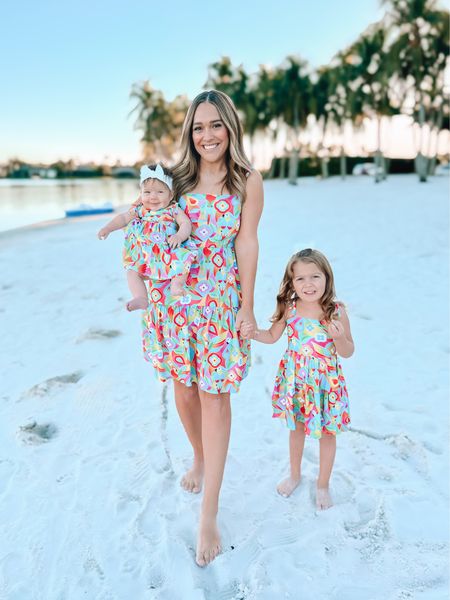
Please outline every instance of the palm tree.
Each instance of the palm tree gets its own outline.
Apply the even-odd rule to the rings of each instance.
[[[437,8],[437,0],[416,0],[412,1],[396,0],[382,0],[382,4],[387,5],[391,10],[387,17],[390,34],[394,34],[394,40],[390,49],[397,58],[397,70],[404,81],[411,81],[410,91],[414,98],[414,117],[420,128],[420,141],[416,158],[416,168],[421,182],[427,181],[428,160],[423,151],[424,131],[427,115],[431,107],[430,88],[430,80],[444,70],[449,53],[448,32],[448,12]]]
[[[329,100],[334,91],[334,80],[332,68],[328,66],[323,66],[318,69],[316,73],[316,78],[312,80],[312,88],[311,111],[315,115],[316,121],[320,129],[320,140],[317,152],[320,158],[321,164],[322,178],[328,178],[328,159],[325,148],[325,137],[328,125],[331,115]]]
[[[148,80],[142,83],[137,83],[132,86],[130,97],[137,101],[136,105],[130,114],[137,113],[135,124],[135,128],[142,131],[141,141],[143,145],[143,157],[144,161],[171,160],[174,148],[173,117],[170,113],[168,104],[165,100],[162,92],[154,89]]]
[[[288,132],[290,148],[289,173],[289,183],[296,186],[300,148],[300,132],[305,125],[310,112],[312,92],[312,87],[306,61],[294,56],[289,56],[284,64],[278,68],[274,77],[275,90],[274,100],[276,111],[283,119],[288,128]]]
[[[386,36],[386,31],[381,23],[376,23],[368,28],[348,50],[348,56],[353,56],[355,82],[363,93],[363,113],[369,117],[375,117],[377,122],[377,147],[375,155],[376,172],[375,183],[386,177],[385,161],[381,149],[381,125],[383,117],[389,117],[398,112],[391,104],[391,89],[395,70],[391,53],[387,51]]]

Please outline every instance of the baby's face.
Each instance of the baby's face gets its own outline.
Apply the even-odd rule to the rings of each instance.
[[[173,196],[172,192],[166,184],[156,179],[146,179],[141,185],[141,199],[144,207],[148,210],[158,210],[168,206]]]

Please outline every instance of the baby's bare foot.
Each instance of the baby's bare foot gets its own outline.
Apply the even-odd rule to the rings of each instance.
[[[200,520],[197,544],[196,557],[196,561],[199,566],[205,566],[212,562],[222,551],[220,537],[215,518],[207,517],[201,517]]]
[[[126,307],[129,312],[140,309],[145,310],[148,306],[148,299],[144,297],[136,297],[131,300],[127,302]]]
[[[180,482],[181,487],[186,491],[193,493],[198,493],[202,490],[203,474],[203,465],[194,466],[185,473]]]
[[[280,482],[277,487],[278,493],[284,497],[289,497],[292,493],[298,486],[300,482],[300,477],[298,478],[288,477]]]
[[[316,505],[317,509],[321,510],[325,510],[333,506],[333,503],[329,492],[329,488],[322,488],[316,487]]]
[[[178,276],[173,278],[172,278],[170,286],[171,295],[174,296],[179,296],[184,294],[184,288],[186,281],[186,277],[182,276]]]

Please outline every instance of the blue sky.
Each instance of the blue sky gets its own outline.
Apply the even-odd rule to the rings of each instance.
[[[248,72],[256,71],[259,64],[279,65],[288,54],[299,54],[314,67],[327,63],[335,53],[353,41],[368,25],[383,15],[379,0],[318,0],[311,2],[300,0],[257,1],[229,0],[225,3],[200,0],[191,2],[130,0],[120,5],[102,0],[67,2],[51,0],[10,2],[3,5],[0,26],[0,63],[1,73],[0,112],[0,162],[12,157],[45,162],[73,157],[81,160],[112,160],[135,161],[140,157],[139,133],[133,130],[133,119],[127,116],[134,105],[128,99],[132,84],[147,79],[169,99],[183,92],[192,98],[203,86],[207,77],[207,66],[224,55],[230,56],[234,64],[243,64]]]

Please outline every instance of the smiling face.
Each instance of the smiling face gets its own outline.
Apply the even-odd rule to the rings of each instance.
[[[192,129],[192,140],[195,148],[202,160],[214,163],[222,160],[224,157],[229,145],[229,136],[228,131],[215,105],[208,102],[202,102],[197,108],[194,115]]]
[[[158,210],[167,207],[172,199],[173,193],[166,184],[156,179],[149,178],[145,180],[141,185],[141,197],[144,208],[148,210]]]
[[[292,272],[293,274],[292,283],[296,294],[301,301],[308,302],[319,302],[325,293],[326,285],[326,275],[314,262],[308,262],[298,261],[293,265]]]

